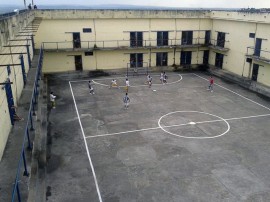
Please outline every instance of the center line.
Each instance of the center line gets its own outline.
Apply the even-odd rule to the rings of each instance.
[[[99,137],[112,136],[120,134],[124,134],[129,133],[138,132],[152,130],[156,130],[161,128],[159,127],[152,127],[154,128],[149,128],[133,130],[128,131],[118,132],[114,133],[106,134],[91,136],[87,136],[84,138],[92,138]],[[203,121],[197,122],[191,122],[183,124],[172,125],[168,126],[163,126],[164,128],[168,128],[182,126],[191,125],[198,124],[209,123],[220,122],[224,121],[220,119],[216,119],[216,120]],[[224,120],[229,121],[233,120],[237,120],[253,118],[263,117],[270,116],[270,114],[261,114],[263,115],[258,115],[242,117],[238,117],[225,119]]]

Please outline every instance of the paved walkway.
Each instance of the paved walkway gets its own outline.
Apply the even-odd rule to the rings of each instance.
[[[30,69],[28,73],[28,78],[27,76],[28,81],[25,87],[22,92],[21,98],[19,100],[17,111],[18,115],[24,118],[24,120],[19,122],[15,122],[15,124],[12,129],[10,133],[4,153],[2,159],[0,163],[0,201],[11,201],[11,197],[13,186],[15,180],[21,149],[23,140],[24,132],[26,126],[27,116],[29,108],[36,71],[36,67],[38,62],[38,55],[34,55],[32,63],[33,68]],[[21,200],[26,201],[28,191],[29,177],[22,176],[23,172],[21,172],[20,180],[21,179],[20,185],[20,189],[22,196]],[[27,162],[31,157],[31,151],[26,152]],[[32,139],[33,141],[33,134],[31,134]],[[28,166],[30,170],[30,163]]]

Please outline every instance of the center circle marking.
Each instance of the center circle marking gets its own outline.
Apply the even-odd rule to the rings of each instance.
[[[216,115],[211,114],[206,112],[194,111],[173,111],[175,112],[171,112],[164,115],[158,120],[158,124],[161,129],[165,132],[171,135],[184,138],[191,139],[211,139],[223,136],[224,135],[229,132],[230,128],[230,124],[224,119],[223,118]],[[224,132],[218,135],[214,136],[204,136],[200,137],[184,136],[173,133],[165,129],[164,126],[161,126],[161,120],[165,117],[176,113],[195,113],[204,114],[215,117],[222,121],[226,123],[227,127],[227,130]],[[194,122],[190,122],[186,124],[179,124],[179,126],[184,125],[188,125],[188,124],[192,125],[199,124]]]

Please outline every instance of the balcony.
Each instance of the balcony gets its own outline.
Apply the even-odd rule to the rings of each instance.
[[[54,42],[43,42],[43,49],[46,51],[57,51],[61,52],[78,51],[82,51],[105,50],[123,50],[142,49],[146,49],[153,48],[151,49],[174,48],[188,48],[203,47],[207,47],[207,45],[204,38],[194,38],[191,44],[184,41],[182,42],[179,38],[178,40],[174,39],[158,40],[142,40],[138,41],[130,40],[117,40],[95,41],[84,41],[76,42],[72,41]]]
[[[270,64],[270,51],[268,51],[260,49],[256,49],[253,47],[247,47],[247,52],[246,57],[249,58],[253,59],[255,61],[261,62],[265,63]]]
[[[208,44],[209,48],[210,48],[217,51],[222,52],[224,53],[229,51],[231,49],[227,48],[229,47],[229,41],[224,41],[211,39],[209,45]]]

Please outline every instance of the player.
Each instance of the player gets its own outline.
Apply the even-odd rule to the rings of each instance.
[[[209,89],[212,93],[213,91],[214,80],[212,76],[209,78],[209,82],[208,91]]]
[[[148,81],[148,87],[151,88],[152,84],[152,78],[149,74],[147,79]]]
[[[91,84],[91,83],[90,79],[88,82],[89,92],[91,95],[95,94],[94,90]]]
[[[168,77],[166,73],[164,71],[163,73],[163,84],[166,84],[167,83],[167,79]]]
[[[128,92],[128,88],[129,90],[130,84],[128,78],[126,78],[125,84],[126,92]]]
[[[128,109],[130,101],[130,97],[129,99],[128,94],[127,92],[123,99],[124,105],[126,110],[127,109]]]
[[[51,106],[54,110],[56,105],[55,100],[56,97],[53,92],[50,93],[50,98]]]
[[[160,78],[161,84],[163,84],[163,79],[164,81],[163,74],[161,71]]]
[[[117,83],[116,79],[112,79],[111,84],[109,88],[115,87],[119,88],[118,84]]]

